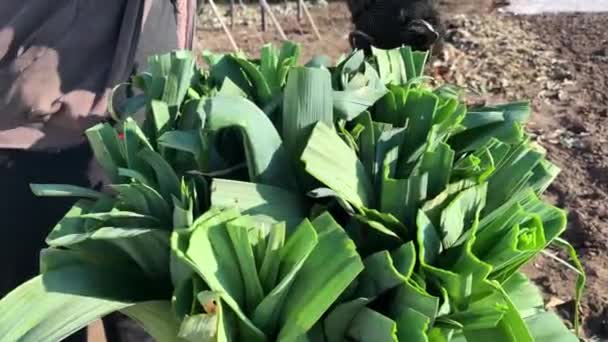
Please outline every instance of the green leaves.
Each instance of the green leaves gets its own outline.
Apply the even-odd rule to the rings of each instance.
[[[255,340],[265,340],[275,334],[288,340],[304,335],[347,287],[362,269],[362,264],[353,244],[339,225],[327,213],[311,222],[305,220],[283,244],[250,217],[240,216],[236,210],[227,210],[203,217],[195,223],[188,242],[189,247],[186,252],[174,250],[176,254],[199,274],[212,291],[216,291],[229,308],[234,312],[240,321],[241,333]],[[272,261],[265,256],[267,252],[269,257],[279,258],[280,262],[275,267],[267,266]],[[262,246],[275,246],[268,249]]]
[[[546,159],[544,150],[529,140],[523,128],[530,113],[529,105],[523,102],[468,109],[461,95],[450,85],[432,90],[423,74],[428,54],[407,47],[391,50],[373,49],[370,58],[357,50],[334,66],[318,57],[303,67],[297,66],[300,47],[287,42],[278,49],[265,44],[257,61],[240,54],[204,55],[210,70],[200,70],[189,52],[176,52],[150,58],[150,72],[133,77],[129,86],[141,92],[122,104],[121,115],[144,114],[143,121],[123,116],[115,127],[102,123],[86,132],[97,160],[112,181],[99,192],[67,185],[31,185],[37,196],[78,196],[79,200],[49,234],[41,259],[41,275],[0,301],[0,334],[11,339],[51,339],[63,337],[103,314],[119,309],[139,322],[158,340],[169,341],[482,341],[567,341],[576,339],[554,314],[546,312],[538,289],[518,271],[553,241],[567,248],[575,267],[560,261],[580,274],[575,295],[579,303],[585,278],[573,249],[558,238],[566,227],[566,214],[539,197],[560,171]]]

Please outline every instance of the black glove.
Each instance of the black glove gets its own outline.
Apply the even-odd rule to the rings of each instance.
[[[439,14],[435,7],[433,0],[348,0],[347,2],[355,29],[350,36],[350,41],[353,48],[368,50],[372,46],[384,49],[389,49],[407,45],[411,46],[416,50],[428,50],[439,40],[443,30]]]

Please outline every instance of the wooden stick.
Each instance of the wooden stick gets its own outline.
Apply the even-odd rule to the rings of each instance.
[[[276,18],[273,13],[266,0],[260,0],[260,2],[265,12],[267,12],[270,18],[280,35],[283,40],[287,40],[287,38],[281,26]]]
[[[234,27],[235,5],[234,0],[230,0],[230,27],[233,28],[235,28]]]
[[[265,32],[267,27],[266,22],[266,13],[265,8],[262,2],[264,0],[260,0],[260,4],[261,22],[261,28],[263,32]]]
[[[219,21],[224,31],[228,37],[230,42],[232,46],[235,51],[239,51],[239,49],[233,37],[228,28],[225,24],[219,13],[219,12],[214,2],[214,0],[208,0],[209,4],[211,7],[214,14]]]
[[[310,13],[307,8],[307,5],[301,0],[298,1],[302,1],[302,7],[306,16],[307,16],[308,20],[311,25],[316,36],[319,41],[323,40],[318,29]]]
[[[302,14],[303,0],[297,0],[297,17],[298,21],[301,21],[302,19]]]

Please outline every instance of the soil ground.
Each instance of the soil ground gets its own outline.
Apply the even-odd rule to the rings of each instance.
[[[547,198],[568,211],[569,223],[565,238],[574,245],[587,271],[588,281],[582,308],[584,334],[588,340],[608,340],[608,61],[608,13],[590,14],[565,14],[518,16],[500,13],[490,0],[440,0],[448,27],[445,48],[432,65],[432,74],[439,79],[465,87],[474,101],[492,103],[517,99],[530,99],[535,112],[528,128],[538,142],[547,149],[549,159],[562,167],[562,173],[548,191]],[[349,50],[347,35],[350,29],[348,13],[343,2],[311,7],[312,16],[323,38],[318,41],[305,17],[298,23],[294,6],[273,5],[273,10],[289,39],[303,43],[306,54],[321,53],[335,58]],[[548,305],[569,320],[572,316],[575,273],[547,256],[542,256],[526,267],[526,272],[544,289]],[[237,8],[234,24],[231,30],[239,47],[249,54],[256,55],[262,42],[280,42],[280,37],[269,21],[267,31],[261,32],[258,8],[253,7]],[[206,8],[199,23],[199,50],[231,51],[229,41]],[[220,13],[227,14],[229,8],[220,6]],[[552,251],[564,258],[563,252]]]

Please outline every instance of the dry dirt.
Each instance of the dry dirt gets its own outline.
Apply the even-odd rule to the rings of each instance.
[[[549,192],[558,204],[569,211],[569,228],[565,236],[576,248],[587,270],[588,284],[583,308],[587,332],[603,340],[608,339],[608,251],[608,36],[606,29],[608,22],[608,14],[598,15],[537,16],[531,20],[533,31],[566,62],[574,84],[559,90],[543,104],[537,99],[537,124],[534,128],[543,136],[553,135],[559,139],[559,144],[548,140],[544,143],[552,160],[561,166],[563,171]],[[564,269],[541,258],[531,271],[552,295],[563,297],[567,290],[566,285],[561,279],[565,278],[572,279],[571,274],[564,274]]]
[[[522,99],[531,99],[535,113],[527,129],[547,149],[549,158],[564,170],[548,191],[547,198],[569,212],[569,223],[565,238],[576,247],[587,272],[588,280],[582,309],[584,334],[588,340],[608,340],[608,66],[608,14],[573,14],[518,16],[499,13],[491,0],[440,0],[448,25],[445,49],[433,64],[431,71],[438,79],[464,86],[475,103]],[[310,9],[323,39],[318,41],[305,17],[298,22],[293,6],[274,5],[274,10],[289,39],[303,43],[306,54],[321,53],[334,58],[350,50],[346,39],[350,26],[347,10],[342,3],[332,3],[316,7]],[[566,318],[572,318],[572,303],[575,274],[550,258],[541,256],[526,268],[526,272],[544,289],[548,304]],[[235,23],[231,30],[239,47],[254,56],[263,42],[280,42],[280,37],[269,21],[267,31],[261,32],[258,10],[253,7],[237,8]],[[231,51],[230,44],[218,24],[207,11],[200,17],[199,48],[217,51]],[[222,14],[228,13],[227,7],[219,7]],[[563,257],[564,253],[553,251]]]

